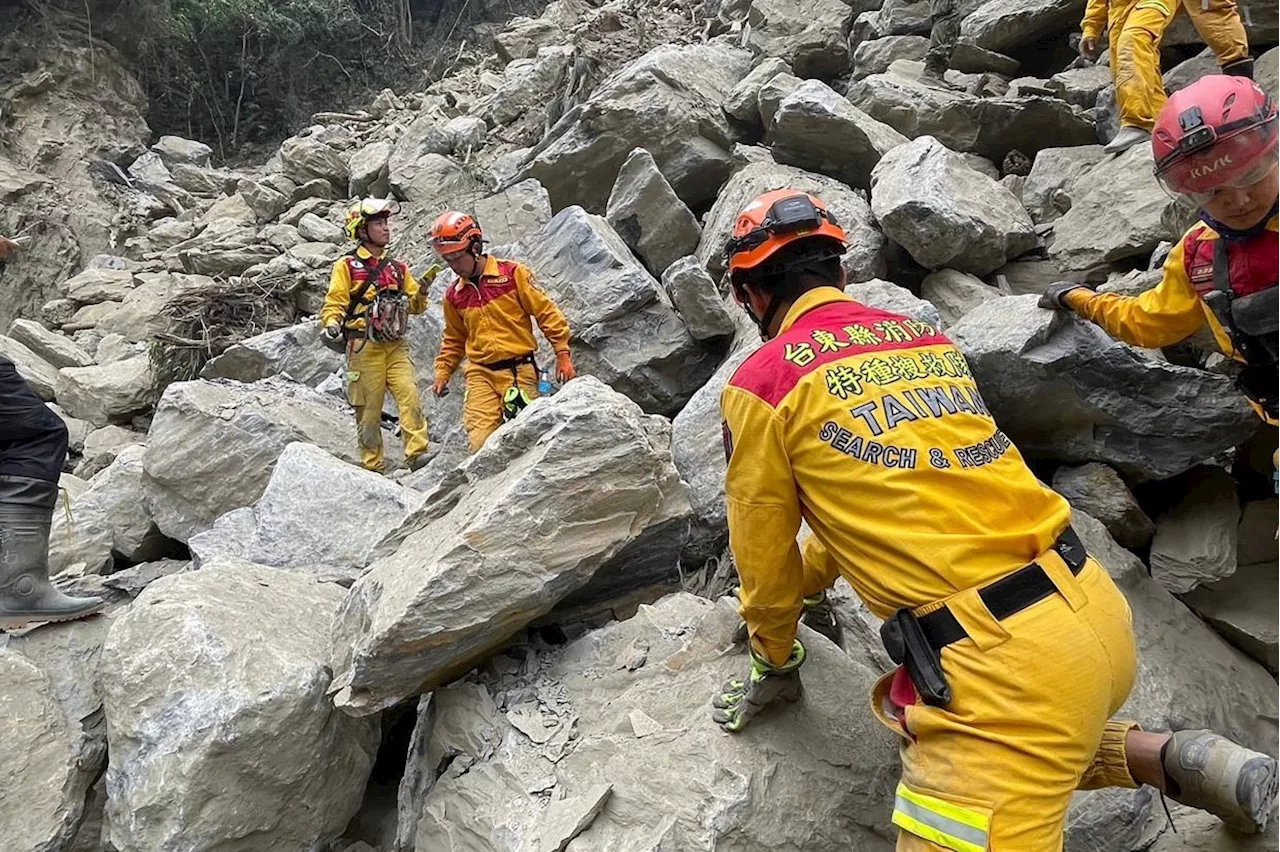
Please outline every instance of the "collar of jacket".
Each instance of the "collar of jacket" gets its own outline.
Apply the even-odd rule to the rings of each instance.
[[[779,329],[779,334],[784,333],[802,316],[810,311],[827,304],[838,302],[850,302],[855,301],[838,288],[827,286],[820,286],[804,293],[795,300],[785,316]]]
[[[486,262],[483,269],[478,277],[474,279],[463,279],[459,276],[459,282],[460,286],[464,280],[477,286],[486,278],[493,278],[500,274],[499,266],[497,258],[494,255],[490,254],[486,256]]]
[[[356,256],[362,260],[374,260],[379,259],[389,251],[388,247],[384,247],[382,254],[375,255],[362,244],[356,248]]]
[[[1276,230],[1277,213],[1280,209],[1280,200],[1271,209],[1269,213],[1257,224],[1249,229],[1241,230],[1232,229],[1216,221],[1201,209],[1201,217],[1220,237],[1229,242],[1237,242],[1246,240],[1268,229]]]

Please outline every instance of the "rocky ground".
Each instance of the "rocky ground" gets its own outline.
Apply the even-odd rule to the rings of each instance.
[[[0,349],[69,425],[72,447],[50,555],[61,586],[109,598],[107,615],[0,639],[0,834],[5,852],[541,850],[891,850],[895,745],[865,710],[865,691],[886,662],[872,618],[838,585],[845,648],[808,633],[807,698],[728,738],[707,719],[711,690],[743,664],[731,633],[718,392],[759,339],[725,293],[720,251],[741,205],[762,191],[791,185],[822,195],[850,233],[849,292],[860,300],[943,326],[965,353],[999,422],[1044,479],[1073,503],[1080,531],[1131,599],[1142,657],[1140,680],[1124,712],[1153,728],[1207,726],[1274,755],[1277,741],[1277,506],[1269,484],[1275,432],[1260,429],[1208,339],[1150,352],[1117,343],[1092,326],[1035,307],[1042,286],[1066,276],[1130,294],[1155,286],[1162,256],[1189,218],[1154,182],[1145,148],[1107,158],[1100,147],[1116,129],[1108,70],[1073,64],[1069,37],[1084,4],[1059,0],[968,1],[949,92],[920,85],[929,2],[816,0],[553,0],[540,17],[481,27],[449,76],[422,92],[379,94],[364,110],[319,114],[263,164],[235,169],[213,165],[209,146],[172,136],[152,140],[139,86],[103,44],[40,46],[34,64],[0,70],[0,232],[32,238],[0,271]],[[499,253],[529,262],[569,317],[581,378],[533,407],[466,459],[458,392],[438,401],[427,390],[441,331],[440,280],[410,335],[430,420],[432,463],[383,478],[357,468],[339,357],[318,345],[314,317],[343,238],[338,225],[349,198],[369,194],[400,198],[394,250],[417,268],[430,260],[426,229],[445,205],[475,212]],[[1066,849],[1168,852],[1275,849],[1275,837],[1242,839],[1196,812],[1174,807],[1171,825],[1152,790],[1083,793],[1073,807]],[[1167,86],[1175,89],[1214,69],[1184,21],[1166,38]],[[1265,85],[1276,95],[1276,7],[1241,3]],[[224,325],[253,333],[220,337],[200,321],[213,293],[249,312]],[[174,382],[173,346],[200,374]]]

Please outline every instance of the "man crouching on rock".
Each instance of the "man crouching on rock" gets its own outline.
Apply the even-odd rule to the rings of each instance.
[[[1136,647],[1129,606],[1105,569],[1090,556],[1071,527],[1068,501],[1039,483],[993,420],[961,353],[935,327],[856,303],[843,293],[846,235],[820,199],[796,190],[775,190],[756,199],[740,213],[726,251],[732,290],[767,340],[732,376],[722,396],[727,457],[726,495],[730,542],[741,582],[741,611],[749,635],[750,671],[715,695],[713,719],[729,732],[739,732],[761,708],[777,698],[797,699],[805,650],[796,635],[804,600],[843,575],[883,625],[882,637],[898,668],[876,683],[872,709],[902,739],[902,772],[892,818],[900,830],[897,850],[1004,850],[1061,852],[1066,811],[1074,790],[1150,783],[1183,804],[1207,809],[1243,831],[1260,831],[1276,798],[1276,761],[1206,731],[1146,733],[1133,722],[1109,719],[1125,702],[1136,677]],[[814,532],[802,553],[795,540],[803,517]]]
[[[406,336],[408,314],[419,314],[426,310],[426,295],[405,264],[389,255],[390,229],[388,219],[397,209],[393,201],[367,197],[348,208],[344,231],[359,247],[335,261],[320,321],[327,344],[344,350],[347,356],[348,398],[355,410],[361,463],[367,469],[383,473],[385,466],[380,418],[386,391],[390,390],[397,404],[407,465],[414,471],[427,462],[428,434]]]
[[[38,398],[10,360],[0,355],[0,630],[13,630],[32,623],[71,621],[100,611],[105,603],[100,597],[70,597],[57,590],[49,580],[48,546],[60,475],[68,453],[68,430],[64,422]],[[6,259],[19,245],[0,235],[0,260]]]

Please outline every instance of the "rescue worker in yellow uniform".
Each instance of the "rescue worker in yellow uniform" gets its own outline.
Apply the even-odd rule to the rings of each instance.
[[[963,356],[935,327],[857,303],[843,293],[845,234],[820,200],[795,189],[767,192],[741,211],[726,251],[732,289],[768,341],[735,372],[723,392],[730,543],[739,574],[741,611],[749,635],[750,671],[713,697],[713,719],[732,734],[772,700],[797,698],[805,651],[796,634],[804,599],[843,575],[872,612],[884,621],[882,637],[898,668],[880,680],[872,696],[873,712],[902,739],[902,772],[893,814],[900,850],[1060,852],[1069,798],[1075,789],[1153,784],[1183,803],[1209,809],[1248,832],[1262,829],[1275,801],[1276,761],[1203,730],[1155,734],[1109,717],[1123,705],[1136,676],[1136,652],[1130,608],[1104,568],[1088,555],[1072,529],[1067,501],[1039,483],[991,417]],[[802,552],[795,540],[803,518],[814,532]]]
[[[1151,128],[1165,100],[1160,58],[1160,44],[1164,33],[1178,11],[1178,0],[1088,0],[1081,27],[1080,54],[1092,62],[1101,54],[1100,38],[1105,27],[1109,34],[1109,54],[1121,128],[1117,136],[1104,147],[1108,152],[1117,153],[1149,140]],[[1253,68],[1248,42],[1235,0],[1183,0],[1185,9],[1204,41],[1213,49],[1223,74],[1252,78]]]
[[[475,453],[498,427],[538,396],[538,373],[534,355],[537,347],[531,323],[534,319],[556,352],[556,377],[562,384],[577,376],[570,353],[570,330],[563,313],[538,284],[532,272],[522,264],[484,254],[482,229],[472,215],[448,210],[437,218],[432,229],[433,248],[458,276],[445,293],[443,307],[445,326],[441,347],[435,363],[434,394],[444,396],[450,378],[465,357],[467,361],[463,419],[471,453]]]
[[[348,399],[355,410],[361,464],[367,469],[383,473],[385,464],[380,422],[386,390],[390,389],[397,406],[407,465],[414,471],[427,462],[428,433],[407,341],[407,316],[424,312],[427,298],[406,264],[389,256],[390,228],[388,219],[397,209],[393,201],[368,197],[352,205],[347,212],[344,229],[347,236],[358,243],[357,248],[337,260],[333,265],[328,292],[320,315],[323,336],[331,347],[345,350],[347,360]]]

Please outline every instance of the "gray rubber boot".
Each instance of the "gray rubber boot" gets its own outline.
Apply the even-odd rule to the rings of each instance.
[[[1204,810],[1217,816],[1225,823],[1243,832],[1252,834],[1264,832],[1275,807],[1277,795],[1277,760],[1243,747],[1209,731],[1189,730],[1174,733],[1161,754],[1168,785],[1167,794],[1177,802]]]
[[[1105,152],[1113,154],[1118,154],[1135,145],[1149,143],[1151,137],[1150,132],[1136,127],[1122,127],[1114,139],[1103,147]]]
[[[0,630],[12,630],[31,623],[69,621],[95,613],[103,608],[105,602],[99,597],[76,598],[63,594],[51,584],[48,574],[48,548],[53,511],[57,498],[57,485],[43,480],[17,476],[0,476]]]

